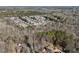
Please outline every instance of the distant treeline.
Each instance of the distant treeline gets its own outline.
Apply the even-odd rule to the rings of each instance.
[[[23,16],[36,15],[42,15],[47,14],[42,12],[36,11],[1,11],[0,14],[0,16],[6,16],[4,17],[11,16]]]

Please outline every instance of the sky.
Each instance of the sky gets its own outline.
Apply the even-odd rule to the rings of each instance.
[[[0,6],[79,6],[79,0],[0,0]]]

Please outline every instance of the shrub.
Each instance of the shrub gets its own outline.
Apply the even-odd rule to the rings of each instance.
[[[66,49],[70,50],[68,51],[73,51],[74,45],[74,39],[72,34],[69,34],[63,31],[62,31],[52,30],[54,31],[42,32],[38,32],[37,35],[43,37],[43,36],[46,37],[47,36],[49,41],[50,40],[52,39],[52,42],[49,43],[51,43],[55,46],[59,46],[58,45],[62,47],[63,51],[65,50],[66,52],[65,48],[68,46],[70,47]]]

